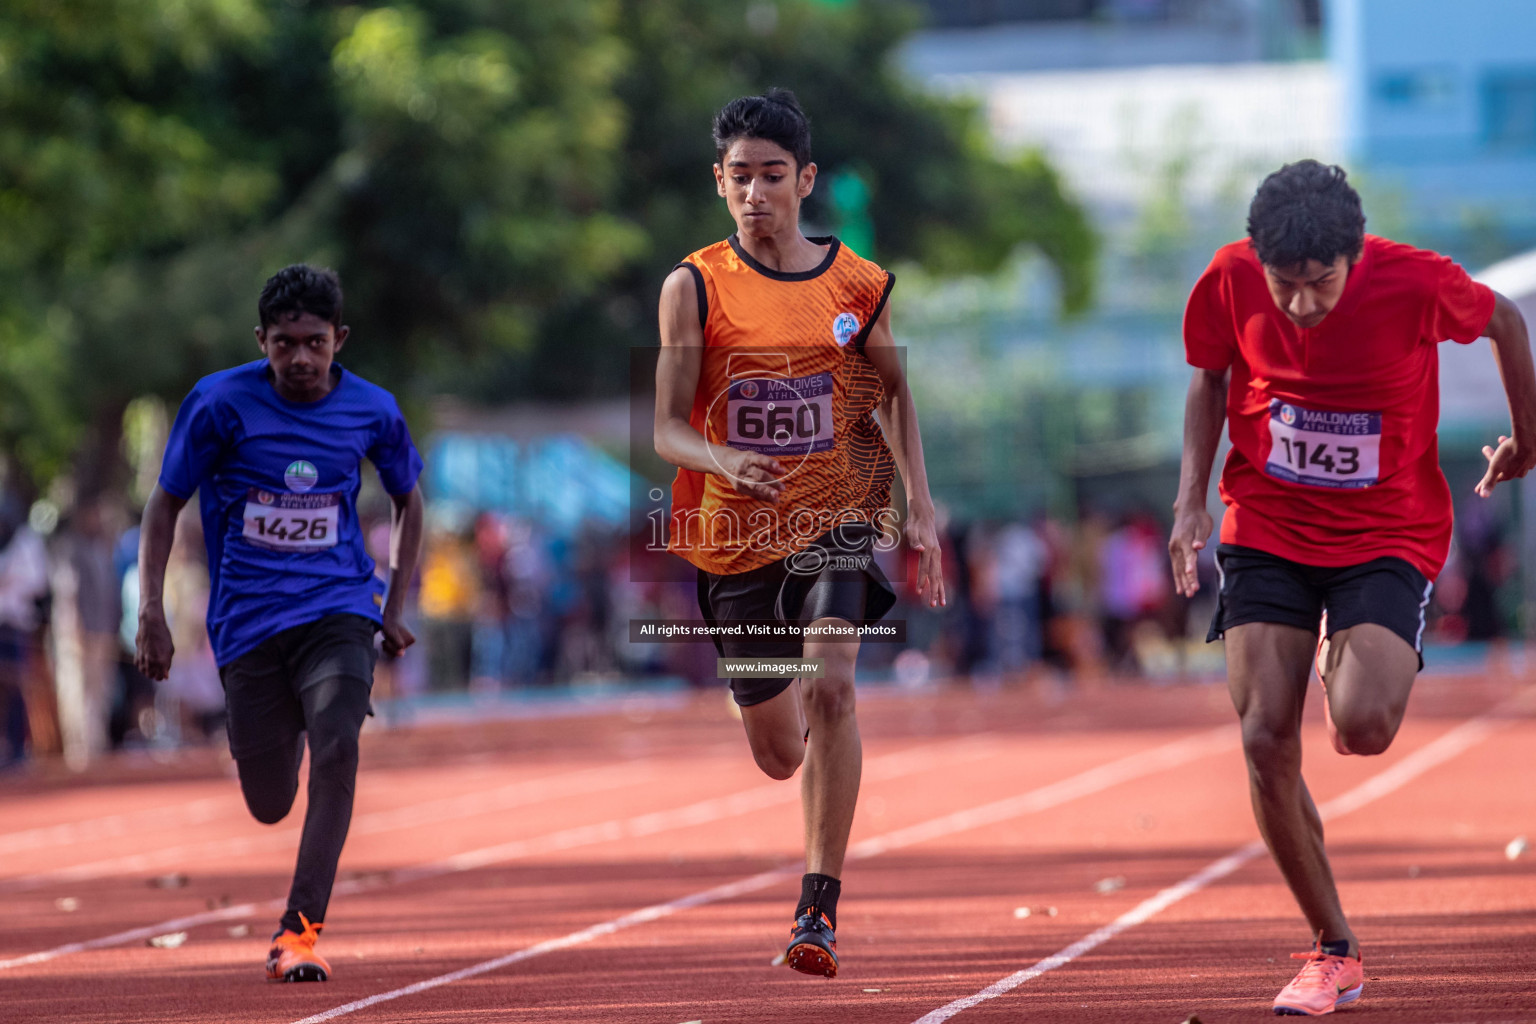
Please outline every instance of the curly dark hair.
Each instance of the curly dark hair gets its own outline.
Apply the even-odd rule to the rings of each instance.
[[[793,155],[797,171],[811,161],[811,137],[809,120],[792,91],[771,87],[761,96],[741,97],[729,103],[716,114],[713,124],[713,136],[717,153],[717,161],[722,161],[731,144],[741,138],[757,138],[773,142]]]
[[[340,328],[342,321],[343,294],[339,277],[334,271],[305,264],[295,264],[284,268],[268,279],[263,288],[258,303],[259,322],[263,328],[269,327],[281,318],[310,313]]]
[[[1255,253],[1263,264],[1279,268],[1299,267],[1311,259],[1330,266],[1341,254],[1352,260],[1358,257],[1363,247],[1365,219],[1359,195],[1349,183],[1344,169],[1308,159],[1287,164],[1263,180],[1250,205],[1247,228]]]

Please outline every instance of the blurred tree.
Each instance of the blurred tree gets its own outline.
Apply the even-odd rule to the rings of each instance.
[[[479,378],[473,393],[488,399],[500,394],[570,394],[615,392],[624,387],[628,366],[624,346],[653,344],[659,283],[678,259],[734,230],[712,179],[711,117],[726,101],[776,85],[793,89],[812,119],[813,149],[822,177],[804,212],[808,227],[827,232],[841,224],[829,185],[849,172],[869,191],[867,214],[875,249],[864,253],[891,265],[910,260],[937,274],[991,273],[1023,246],[1034,246],[1057,270],[1066,311],[1079,312],[1091,302],[1096,239],[1085,211],[1067,196],[1053,168],[1038,154],[998,155],[980,112],[971,100],[926,94],[897,67],[896,49],[918,23],[920,10],[893,0],[854,0],[830,5],[819,0],[622,0],[618,33],[636,55],[616,83],[629,116],[615,208],[641,226],[647,247],[598,297],[554,308],[545,323],[544,337],[558,340]]]
[[[364,341],[354,359],[391,383],[414,382],[417,388],[453,388],[478,377],[489,362],[563,344],[543,331],[546,310],[587,301],[645,248],[641,227],[613,204],[626,118],[613,84],[629,54],[615,34],[614,5],[600,0],[507,3],[502,0],[438,0],[429,4],[349,10],[332,59],[342,120],[334,233],[352,321]]]
[[[868,190],[862,211],[834,211],[823,186],[806,211],[813,226],[855,215],[883,262],[915,261],[938,273],[989,272],[1023,245],[1039,248],[1057,268],[1069,310],[1088,302],[1095,242],[1086,219],[1039,156],[998,157],[972,103],[924,95],[895,68],[893,52],[915,23],[909,7],[891,0],[732,0],[441,0],[343,5],[304,0],[11,0],[0,8],[0,445],[42,481],[69,463],[82,490],[119,485],[121,413],[136,395],[158,394],[175,404],[198,376],[257,354],[251,335],[256,291],[267,274],[293,260],[325,262],[343,272],[354,335],[344,361],[412,400],[445,390],[484,400],[620,393],[628,379],[627,347],[652,343],[658,285],[675,260],[731,231],[711,178],[710,115],[728,99],[776,84],[796,89],[812,116],[824,187],[840,174]]]
[[[156,371],[177,362],[187,326],[160,322],[143,334],[115,318],[109,278],[131,289],[129,267],[158,260],[255,223],[273,192],[275,180],[259,156],[245,152],[221,129],[218,109],[200,101],[198,83],[228,54],[262,47],[268,24],[257,0],[188,0],[172,5],[116,0],[12,0],[0,8],[0,443],[30,478],[45,480],[72,458],[93,478],[113,460],[97,457],[113,446],[123,406],[138,389],[154,386]]]

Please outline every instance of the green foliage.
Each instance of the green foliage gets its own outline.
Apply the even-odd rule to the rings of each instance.
[[[332,59],[342,117],[339,191],[335,227],[352,320],[361,332],[359,358],[397,380],[415,377],[432,387],[454,386],[455,371],[548,344],[541,318],[547,309],[589,297],[644,248],[638,227],[610,206],[626,117],[611,85],[629,55],[613,33],[613,5],[595,0],[565,0],[556,4],[444,2],[420,10],[402,6],[349,10]],[[367,349],[386,345],[393,351],[387,365]]]
[[[626,161],[637,173],[626,177],[625,207],[640,215],[655,251],[649,273],[664,272],[666,263],[732,230],[723,205],[715,195],[707,167],[715,158],[709,135],[710,117],[726,100],[777,85],[794,89],[812,119],[814,154],[825,183],[842,169],[855,169],[870,191],[876,258],[889,263],[912,261],[935,273],[986,273],[998,270],[1020,245],[1036,246],[1053,262],[1063,280],[1068,310],[1082,310],[1090,299],[1095,238],[1083,210],[1066,197],[1053,170],[1037,153],[1011,158],[997,156],[980,113],[971,102],[925,94],[894,66],[894,49],[916,24],[912,7],[876,0],[833,7],[803,0],[748,4],[693,0],[632,0],[624,6],[624,37],[649,58],[624,76],[619,85],[634,118]],[[827,226],[835,220],[824,186],[807,202],[806,218]]]
[[[619,393],[627,378],[626,347],[652,343],[658,283],[678,258],[732,230],[711,178],[710,116],[726,100],[776,84],[794,88],[811,113],[823,185],[806,210],[812,228],[854,223],[872,233],[873,256],[887,263],[916,262],[932,273],[990,273],[1026,245],[1054,264],[1070,311],[1088,303],[1095,241],[1083,215],[1040,156],[998,157],[972,104],[925,94],[896,70],[891,55],[915,23],[911,8],[889,0],[424,0],[337,5],[313,0],[14,0],[0,10],[0,444],[46,479],[140,394],[177,402],[197,376],[257,354],[251,337],[256,293],[268,273],[297,259],[326,263],[342,272],[354,334],[345,361],[412,400],[445,390],[484,400]],[[862,217],[827,205],[834,175],[868,190]]]
[[[267,19],[257,0],[182,0],[175,4],[122,0],[16,0],[0,9],[0,364],[6,411],[0,417],[0,442],[39,478],[64,466],[84,424],[93,420],[103,404],[125,399],[134,387],[152,386],[132,353],[138,340],[92,305],[104,279],[140,262],[165,259],[207,240],[227,238],[258,223],[278,185],[269,168],[237,146],[221,127],[223,110],[210,104],[203,84],[228,55],[255,52],[266,44]],[[164,345],[180,343],[178,325],[172,326]]]

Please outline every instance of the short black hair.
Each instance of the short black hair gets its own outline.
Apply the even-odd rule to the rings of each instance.
[[[342,325],[343,294],[339,277],[334,271],[305,264],[295,264],[284,268],[269,278],[263,287],[258,303],[259,323],[265,329],[282,318],[308,313],[328,321],[338,328]]]
[[[1359,194],[1347,182],[1347,173],[1340,167],[1308,159],[1287,164],[1263,180],[1250,205],[1247,229],[1255,253],[1263,264],[1279,268],[1298,267],[1311,260],[1331,266],[1341,254],[1353,261],[1363,249],[1365,219]]]
[[[809,120],[792,91],[771,87],[763,95],[742,97],[732,101],[716,114],[713,124],[713,133],[718,162],[722,162],[730,145],[738,139],[749,138],[763,139],[777,144],[793,156],[797,171],[811,161],[811,137]]]

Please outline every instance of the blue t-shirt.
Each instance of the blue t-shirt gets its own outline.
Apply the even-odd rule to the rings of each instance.
[[[326,397],[308,404],[283,400],[270,381],[267,360],[259,360],[202,378],[182,404],[168,439],[160,477],[162,489],[185,500],[201,487],[201,512],[209,563],[210,591],[207,627],[215,657],[222,667],[279,632],[336,613],[353,613],[380,622],[385,585],[375,574],[355,510],[363,457],[374,463],[386,491],[395,496],[411,492],[424,465],[393,395],[345,370]]]

